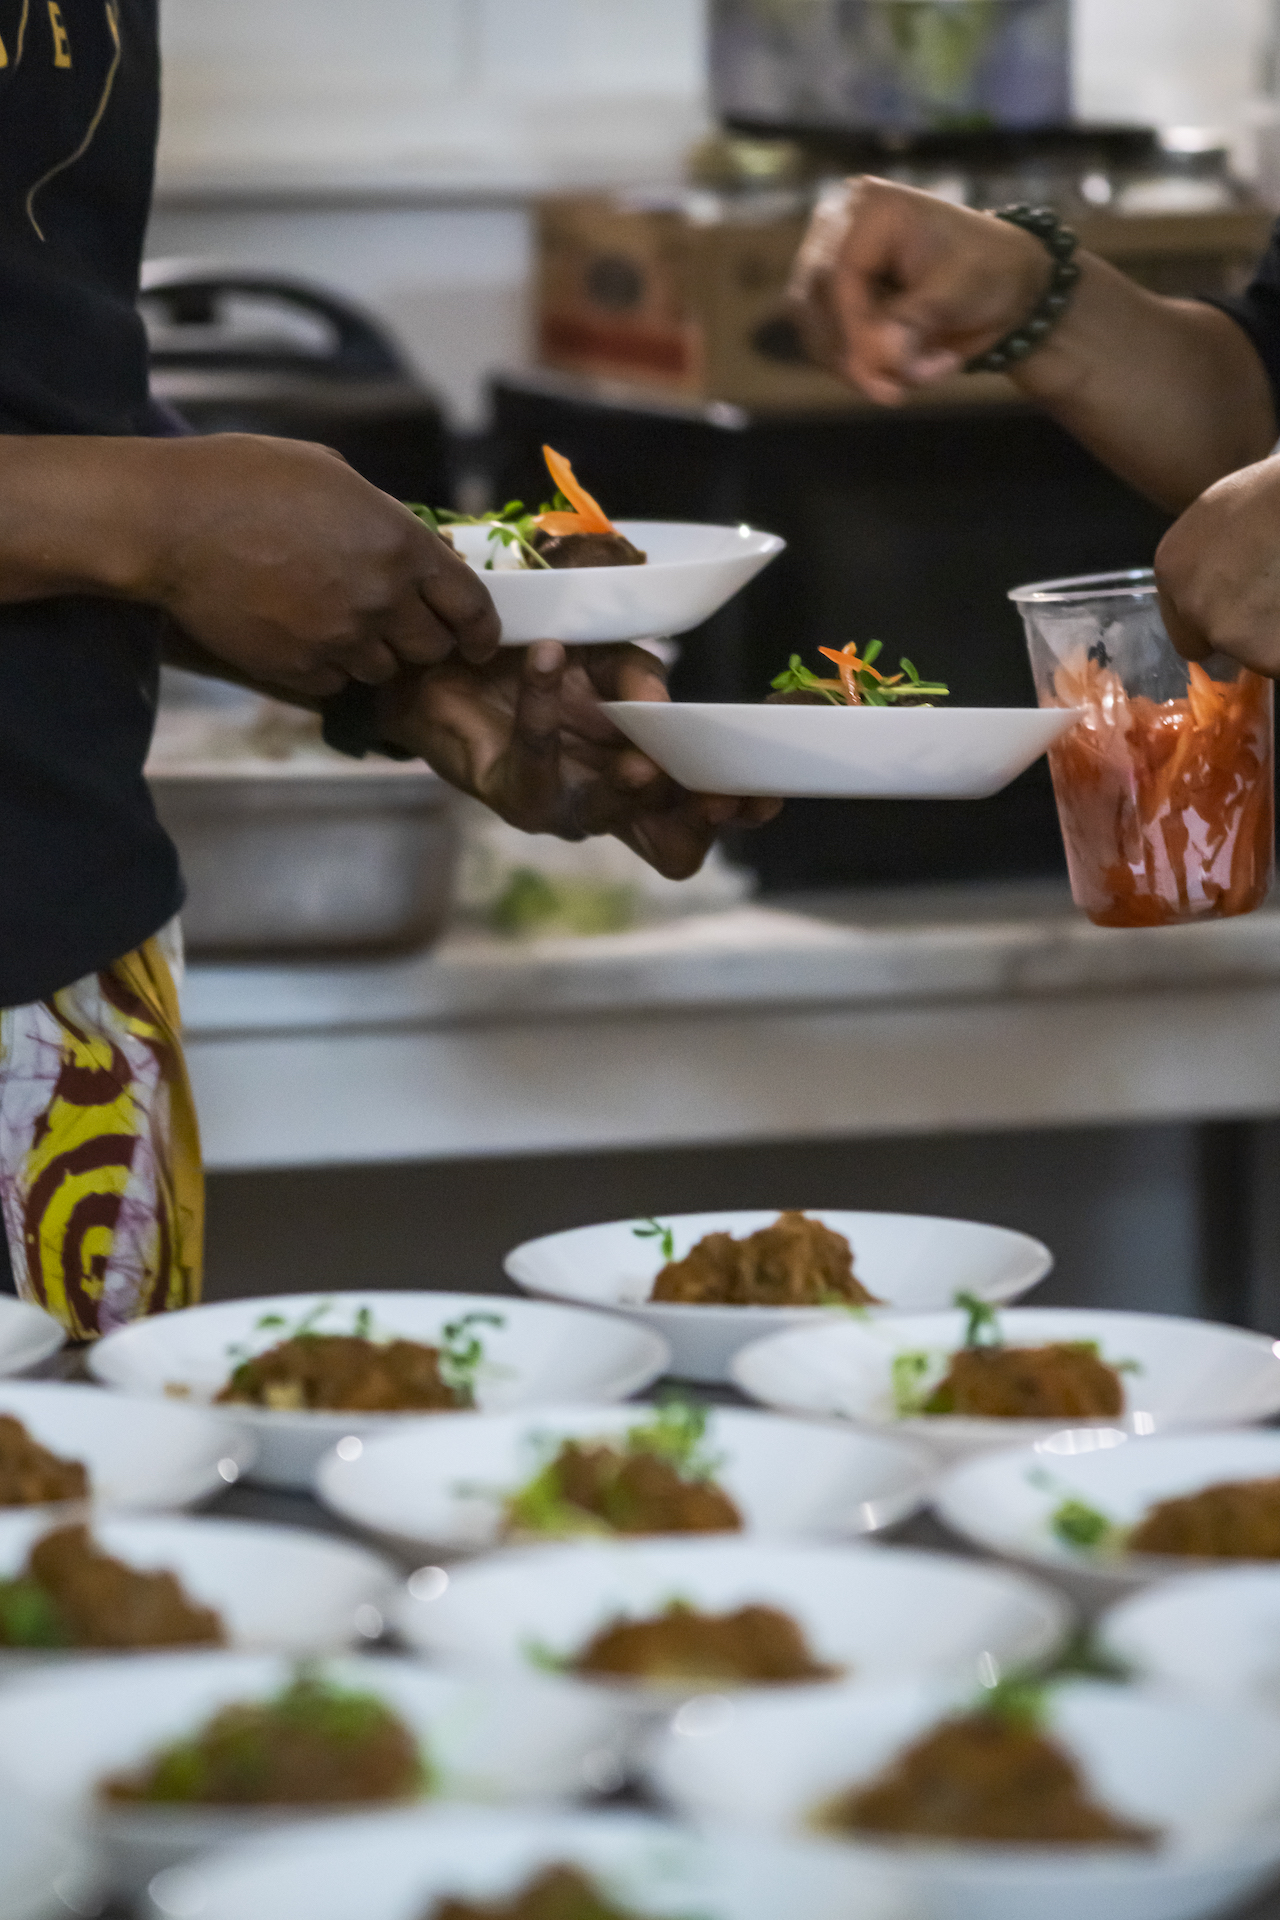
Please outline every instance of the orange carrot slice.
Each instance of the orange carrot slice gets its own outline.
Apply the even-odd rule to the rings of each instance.
[[[542,449],[549,472],[557,488],[570,502],[583,524],[572,531],[614,533],[616,529],[595,500],[576,479],[569,461],[545,444]]]

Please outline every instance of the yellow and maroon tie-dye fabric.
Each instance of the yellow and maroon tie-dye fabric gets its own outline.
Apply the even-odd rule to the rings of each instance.
[[[203,1223],[203,1188],[196,1117],[182,1053],[176,988],[160,942],[154,938],[109,968],[88,976],[39,1003],[0,1011],[0,1207],[18,1293],[59,1318],[73,1339],[88,1340],[146,1314],[194,1304],[200,1297]]]

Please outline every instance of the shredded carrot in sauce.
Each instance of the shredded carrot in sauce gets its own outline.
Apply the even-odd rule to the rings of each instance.
[[[576,479],[569,461],[545,444],[542,450],[550,474],[558,490],[571,504],[573,512],[555,511],[539,515],[536,522],[542,530],[555,535],[584,532],[613,533],[617,530],[593,497]]]
[[[1270,682],[1246,670],[1232,683],[1217,682],[1197,663],[1189,665],[1186,697],[1163,701],[1128,694],[1118,674],[1081,654],[1058,668],[1053,682],[1056,704],[1085,707],[1084,719],[1048,751],[1075,897],[1097,924],[1121,927],[1164,925],[1247,913],[1260,904],[1272,882],[1274,835],[1273,749]]]

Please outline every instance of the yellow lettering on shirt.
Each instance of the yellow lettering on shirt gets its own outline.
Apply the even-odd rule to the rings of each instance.
[[[9,57],[2,38],[0,38],[0,70],[9,65]]]
[[[62,18],[61,10],[57,0],[48,0],[48,10],[53,40],[55,68],[69,69],[72,65],[71,48],[68,33]]]

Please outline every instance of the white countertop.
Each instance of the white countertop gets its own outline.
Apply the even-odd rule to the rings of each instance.
[[[582,1152],[647,1146],[1280,1114],[1280,910],[1194,928],[1116,932],[1091,927],[1057,887],[1037,884],[936,888],[741,907],[624,935],[517,943],[459,930],[424,957],[329,964],[193,966],[183,992],[189,1054],[209,1166],[215,1170]]]

